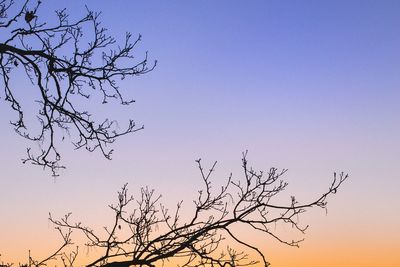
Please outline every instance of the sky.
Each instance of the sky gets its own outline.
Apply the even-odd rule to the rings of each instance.
[[[350,178],[328,202],[328,212],[315,208],[301,219],[310,227],[300,248],[292,248],[268,238],[254,235],[254,242],[264,251],[273,267],[396,266],[400,247],[400,212],[398,208],[400,181],[400,33],[400,1],[127,1],[86,1],[44,1],[41,12],[48,17],[54,16],[53,10],[66,7],[73,17],[85,12],[84,2],[91,9],[102,12],[102,22],[116,38],[122,39],[126,31],[143,36],[137,54],[139,58],[148,50],[150,60],[158,60],[157,69],[145,75],[124,80],[121,84],[125,95],[136,100],[135,104],[123,108],[111,103],[98,109],[123,124],[132,118],[145,129],[121,138],[114,145],[113,159],[109,162],[99,154],[76,150],[67,142],[62,146],[63,160],[67,167],[56,180],[38,167],[21,164],[28,143],[14,133],[9,121],[15,117],[6,102],[0,102],[0,146],[3,152],[0,156],[0,262],[25,261],[29,249],[40,258],[61,241],[47,219],[49,211],[57,218],[71,211],[76,219],[98,227],[112,215],[107,207],[115,198],[117,190],[127,181],[134,196],[143,185],[153,188],[163,195],[164,203],[173,206],[181,199],[190,204],[201,184],[195,160],[201,157],[206,165],[218,161],[214,178],[217,184],[225,181],[231,171],[235,177],[241,177],[241,152],[248,150],[248,159],[255,169],[267,170],[271,167],[290,169],[284,178],[290,183],[288,191],[302,201],[312,200],[329,187],[334,171],[349,173]],[[16,80],[15,90],[36,90]]]

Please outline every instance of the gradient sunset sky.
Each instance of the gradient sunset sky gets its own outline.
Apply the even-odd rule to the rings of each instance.
[[[120,109],[117,104],[102,106],[100,112],[118,120],[123,128],[130,117],[146,129],[124,137],[114,144],[113,161],[108,161],[99,154],[76,150],[67,141],[61,148],[64,163],[67,167],[56,180],[40,168],[20,163],[28,143],[15,134],[8,122],[16,116],[5,101],[0,101],[0,167],[0,262],[21,262],[26,260],[29,248],[36,257],[44,256],[61,241],[47,219],[49,211],[57,218],[71,211],[75,219],[100,228],[112,215],[106,206],[114,201],[118,189],[128,181],[131,194],[138,194],[140,186],[149,186],[161,193],[166,204],[172,207],[181,199],[190,204],[201,184],[195,159],[201,158],[207,166],[218,160],[214,180],[221,184],[232,171],[234,177],[241,177],[241,152],[248,150],[248,160],[258,170],[267,170],[271,167],[289,168],[286,179],[290,184],[288,194],[297,194],[299,201],[312,200],[329,187],[334,171],[349,173],[350,178],[329,201],[327,212],[316,208],[301,219],[310,227],[300,248],[292,248],[260,236],[254,236],[254,241],[266,254],[273,267],[354,267],[399,266],[400,229],[400,1],[108,1],[43,1],[40,14],[54,18],[54,10],[66,7],[72,18],[83,15],[86,3],[90,9],[102,12],[102,23],[115,38],[122,40],[126,31],[144,36],[136,54],[139,58],[148,50],[150,60],[158,60],[157,69],[141,77],[127,79],[122,84],[124,94],[135,99],[137,103]],[[36,90],[20,81],[15,81],[15,90]]]

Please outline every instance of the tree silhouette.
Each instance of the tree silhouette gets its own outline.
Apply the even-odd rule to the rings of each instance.
[[[348,176],[343,173],[335,175],[327,190],[314,200],[300,204],[293,195],[282,205],[278,197],[289,186],[282,178],[286,171],[273,168],[266,172],[254,170],[247,162],[247,151],[242,158],[243,177],[238,180],[230,174],[224,186],[216,189],[211,180],[216,166],[216,161],[208,171],[204,170],[201,160],[196,160],[203,185],[192,205],[192,213],[188,217],[182,212],[183,202],[179,202],[174,210],[166,208],[161,202],[161,195],[146,187],[142,188],[138,197],[134,198],[128,194],[127,183],[118,193],[118,202],[109,206],[114,213],[113,223],[100,233],[80,222],[73,222],[71,212],[58,220],[50,214],[49,218],[62,238],[61,245],[42,260],[37,260],[29,253],[28,263],[22,266],[44,266],[55,260],[65,266],[75,266],[80,250],[72,241],[72,232],[80,232],[85,238],[87,247],[96,249],[102,254],[85,265],[90,266],[161,266],[165,264],[180,266],[247,266],[259,264],[266,266],[270,265],[264,252],[239,232],[243,228],[256,234],[271,237],[289,246],[298,246],[303,239],[288,239],[275,230],[277,225],[289,225],[297,232],[304,234],[308,226],[303,226],[299,220],[301,214],[314,207],[326,208],[328,196],[335,193]],[[58,170],[65,167],[60,164],[61,156],[57,148],[65,133],[71,135],[74,148],[84,148],[91,152],[98,150],[109,160],[112,152],[109,147],[118,137],[143,129],[130,120],[125,130],[119,131],[117,123],[111,119],[95,120],[90,112],[81,107],[80,101],[90,98],[93,93],[100,94],[104,104],[113,99],[126,106],[134,102],[124,98],[118,85],[118,80],[146,73],[154,69],[156,63],[148,65],[147,52],[141,60],[134,61],[133,53],[141,39],[140,35],[135,39],[129,32],[119,46],[115,39],[107,34],[107,30],[100,25],[99,14],[86,8],[86,15],[77,20],[70,20],[65,9],[56,11],[57,22],[51,25],[38,13],[42,2],[27,0],[20,5],[11,0],[0,0],[0,73],[4,87],[5,99],[17,114],[17,119],[11,123],[18,134],[27,139],[41,145],[38,153],[27,147],[27,157],[23,160],[50,170],[54,176],[58,175]],[[37,91],[39,97],[33,101],[40,108],[36,115],[39,125],[39,130],[27,126],[25,119],[26,109],[22,104],[21,97],[13,82],[22,72]]]
[[[277,226],[287,225],[303,235],[308,227],[301,224],[299,218],[301,214],[314,207],[326,209],[328,196],[335,193],[348,176],[343,173],[335,174],[332,182],[326,191],[314,200],[304,203],[297,202],[295,197],[288,197],[286,204],[278,204],[283,200],[277,200],[288,185],[282,178],[286,171],[272,168],[267,172],[257,171],[248,165],[247,152],[242,157],[243,177],[237,181],[230,173],[225,185],[218,189],[214,188],[211,179],[216,166],[216,161],[209,170],[205,171],[199,158],[197,162],[204,188],[198,191],[198,196],[193,202],[194,207],[189,217],[182,213],[183,202],[179,202],[174,210],[167,209],[161,202],[161,196],[148,188],[142,188],[139,197],[135,198],[129,195],[126,183],[118,193],[118,201],[110,207],[114,213],[113,223],[108,227],[104,227],[104,233],[99,233],[80,222],[71,222],[71,212],[60,219],[54,219],[51,214],[49,218],[61,235],[63,241],[61,246],[45,260],[37,261],[30,258],[29,266],[42,266],[53,260],[63,261],[64,266],[74,266],[78,253],[78,247],[67,253],[66,248],[72,245],[71,235],[74,230],[82,233],[87,241],[86,246],[97,249],[102,255],[84,265],[92,266],[247,266],[260,264],[265,267],[270,265],[263,251],[241,234],[241,227],[245,227],[249,233],[245,236],[269,236],[286,245],[298,247],[304,239],[288,240],[276,230]]]
[[[0,0],[0,75],[4,88],[5,100],[18,115],[16,120],[11,122],[16,132],[23,137],[40,144],[40,150],[36,152],[27,147],[27,157],[22,160],[50,169],[55,177],[59,168],[65,168],[60,164],[61,156],[56,146],[64,139],[64,134],[71,135],[71,140],[76,149],[84,148],[90,151],[99,150],[109,160],[113,150],[107,147],[120,136],[143,129],[136,126],[133,120],[129,121],[125,129],[121,131],[116,122],[107,118],[103,120],[95,120],[90,112],[79,106],[79,102],[95,93],[101,95],[103,104],[113,98],[123,105],[128,105],[134,102],[123,97],[117,81],[130,76],[135,76],[147,73],[155,67],[156,63],[148,64],[147,52],[140,61],[133,58],[133,51],[141,40],[141,36],[133,38],[131,34],[127,33],[123,42],[118,45],[115,39],[107,34],[107,29],[101,26],[99,18],[100,13],[96,13],[86,8],[86,15],[75,21],[71,20],[65,9],[55,12],[57,21],[51,25],[40,14],[41,1],[26,0],[21,7],[12,0]],[[39,125],[39,130],[33,127],[28,127],[25,120],[26,110],[21,103],[21,93],[14,83],[18,74],[18,79],[24,74],[38,93],[38,97],[32,103],[38,105],[39,109],[36,115]]]

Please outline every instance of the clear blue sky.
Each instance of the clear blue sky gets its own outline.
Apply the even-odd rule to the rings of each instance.
[[[137,54],[139,58],[148,49],[150,59],[157,59],[159,64],[153,72],[141,77],[124,81],[125,93],[138,102],[126,110],[109,105],[111,116],[125,122],[129,117],[146,126],[144,131],[123,138],[116,143],[113,161],[109,162],[97,155],[72,150],[72,146],[64,146],[64,163],[69,167],[55,183],[40,169],[20,164],[19,159],[24,156],[25,142],[14,133],[7,123],[12,115],[4,102],[0,104],[1,146],[7,153],[1,153],[0,203],[13,203],[0,206],[0,214],[8,214],[9,220],[0,222],[1,229],[13,229],[15,236],[21,230],[27,216],[40,235],[48,234],[47,211],[60,215],[72,211],[81,219],[91,210],[88,221],[95,219],[113,199],[114,193],[125,182],[130,182],[134,194],[137,187],[147,185],[158,189],[172,203],[180,198],[191,199],[199,184],[194,159],[201,157],[208,163],[219,159],[218,181],[222,181],[231,170],[239,176],[241,152],[249,148],[249,157],[260,170],[275,166],[289,169],[288,179],[293,185],[293,192],[308,200],[327,187],[334,170],[350,172],[351,179],[331,202],[329,214],[317,213],[309,222],[316,227],[306,237],[305,249],[295,254],[297,266],[313,266],[304,255],[319,245],[322,253],[338,252],[337,258],[314,263],[318,266],[341,266],[353,259],[352,266],[376,266],[381,256],[376,255],[377,247],[390,252],[399,235],[400,216],[398,212],[400,177],[400,1],[84,1],[91,9],[102,11],[103,23],[115,37],[122,38],[126,30],[144,37]],[[49,17],[53,9],[67,7],[73,17],[84,11],[83,1],[44,1],[44,13]],[[21,232],[31,237],[24,243],[0,239],[0,253],[6,253],[5,244],[10,245],[12,253],[18,249],[26,250],[35,243],[35,236],[25,229]],[[332,243],[320,235],[339,228],[343,239],[330,235]],[[354,256],[347,255],[338,240],[354,246]],[[287,262],[272,266],[287,266]]]

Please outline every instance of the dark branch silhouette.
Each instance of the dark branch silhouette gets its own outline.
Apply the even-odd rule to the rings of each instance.
[[[326,191],[314,200],[304,203],[298,203],[295,197],[289,197],[286,204],[278,204],[276,198],[289,185],[281,179],[286,170],[279,171],[273,167],[267,172],[257,171],[250,167],[244,152],[242,159],[243,177],[238,180],[229,175],[225,185],[218,189],[214,189],[211,179],[216,166],[215,162],[207,172],[203,167],[201,160],[197,161],[203,183],[203,189],[199,190],[190,216],[182,212],[183,203],[179,202],[174,210],[169,210],[160,202],[161,196],[148,188],[142,188],[139,196],[135,198],[129,195],[126,183],[118,194],[118,203],[109,206],[114,212],[113,222],[102,234],[79,222],[72,222],[70,213],[59,219],[49,218],[63,237],[64,242],[60,248],[44,261],[30,261],[35,266],[40,266],[57,257],[61,258],[65,266],[72,266],[78,251],[74,249],[73,260],[65,261],[66,254],[59,254],[70,243],[70,232],[75,231],[82,233],[87,241],[85,245],[96,250],[102,254],[91,262],[86,263],[87,266],[164,266],[222,266],[247,266],[259,264],[269,266],[265,253],[239,232],[238,227],[246,227],[249,236],[258,236],[271,237],[284,244],[297,247],[304,239],[288,240],[276,230],[276,226],[287,225],[300,234],[304,234],[308,226],[300,223],[299,219],[301,214],[314,207],[326,208],[328,195],[335,194],[348,175],[335,173],[332,182]]]
[[[40,15],[41,2],[27,0],[20,5],[11,0],[0,0],[0,75],[4,88],[5,99],[18,115],[16,120],[11,122],[16,132],[26,139],[38,142],[40,146],[40,152],[33,152],[31,148],[27,148],[27,156],[24,160],[51,170],[53,175],[57,175],[60,168],[65,168],[60,164],[61,156],[57,149],[57,143],[63,140],[64,132],[71,136],[72,142],[76,149],[83,147],[89,151],[99,150],[109,160],[113,150],[107,147],[121,136],[141,129],[131,119],[124,130],[120,130],[116,122],[107,118],[101,121],[94,120],[92,114],[78,106],[79,97],[88,98],[94,93],[102,94],[102,103],[106,103],[111,99],[117,99],[123,106],[134,102],[123,97],[117,81],[127,77],[141,75],[153,70],[157,62],[148,65],[147,53],[140,59],[134,59],[133,53],[142,36],[134,37],[128,32],[123,42],[118,45],[115,39],[107,34],[107,29],[101,26],[99,14],[86,8],[86,15],[77,20],[70,19],[65,9],[56,11],[57,22],[53,24],[47,23],[45,18]],[[36,116],[39,123],[39,131],[35,132],[27,127],[25,120],[26,112],[17,93],[21,88],[14,88],[12,73],[23,71],[39,95],[34,101],[40,107]]]
[[[336,175],[326,191],[312,201],[300,203],[292,195],[284,205],[276,199],[289,186],[282,178],[286,171],[272,168],[267,172],[257,171],[248,165],[246,152],[242,158],[243,177],[237,180],[230,174],[225,184],[218,189],[214,188],[211,178],[216,166],[216,161],[209,170],[204,170],[201,160],[196,160],[204,186],[193,203],[192,213],[188,216],[182,211],[183,201],[179,202],[174,210],[167,209],[161,202],[161,195],[146,187],[142,188],[138,197],[134,198],[128,194],[127,183],[118,194],[118,202],[109,206],[114,213],[113,223],[100,233],[80,222],[71,221],[71,212],[60,219],[49,218],[62,238],[61,245],[42,260],[36,260],[29,252],[27,267],[45,266],[56,260],[64,266],[75,266],[80,250],[72,243],[72,232],[80,232],[85,238],[87,247],[95,249],[102,254],[85,265],[90,266],[106,266],[111,267],[176,265],[181,266],[249,266],[258,264],[269,266],[265,253],[237,230],[242,227],[260,236],[271,237],[284,244],[297,247],[304,239],[287,239],[276,230],[276,225],[290,225],[297,233],[304,234],[308,226],[299,222],[301,214],[314,207],[326,208],[328,196],[335,193],[348,176],[343,173]],[[134,102],[124,98],[117,83],[119,79],[143,74],[152,70],[156,63],[148,65],[147,53],[139,60],[134,61],[133,52],[142,37],[133,38],[128,32],[123,43],[119,45],[100,24],[99,14],[86,9],[86,15],[77,20],[70,20],[66,10],[56,11],[57,22],[51,25],[38,13],[42,2],[24,1],[20,6],[11,0],[0,0],[0,75],[4,88],[5,99],[18,116],[16,120],[11,122],[18,134],[41,145],[39,153],[35,153],[31,148],[27,148],[27,157],[23,160],[51,170],[53,175],[58,175],[58,170],[65,167],[60,164],[61,157],[57,147],[64,133],[71,134],[75,149],[84,148],[90,151],[99,150],[109,160],[113,150],[107,147],[121,136],[141,129],[131,119],[125,129],[119,132],[117,123],[109,119],[98,121],[87,111],[80,108],[78,99],[88,99],[94,93],[101,94],[103,104],[113,98],[124,106]],[[17,72],[25,75],[39,94],[34,101],[40,107],[36,116],[39,123],[38,133],[27,126],[25,120],[26,111],[13,82]]]

